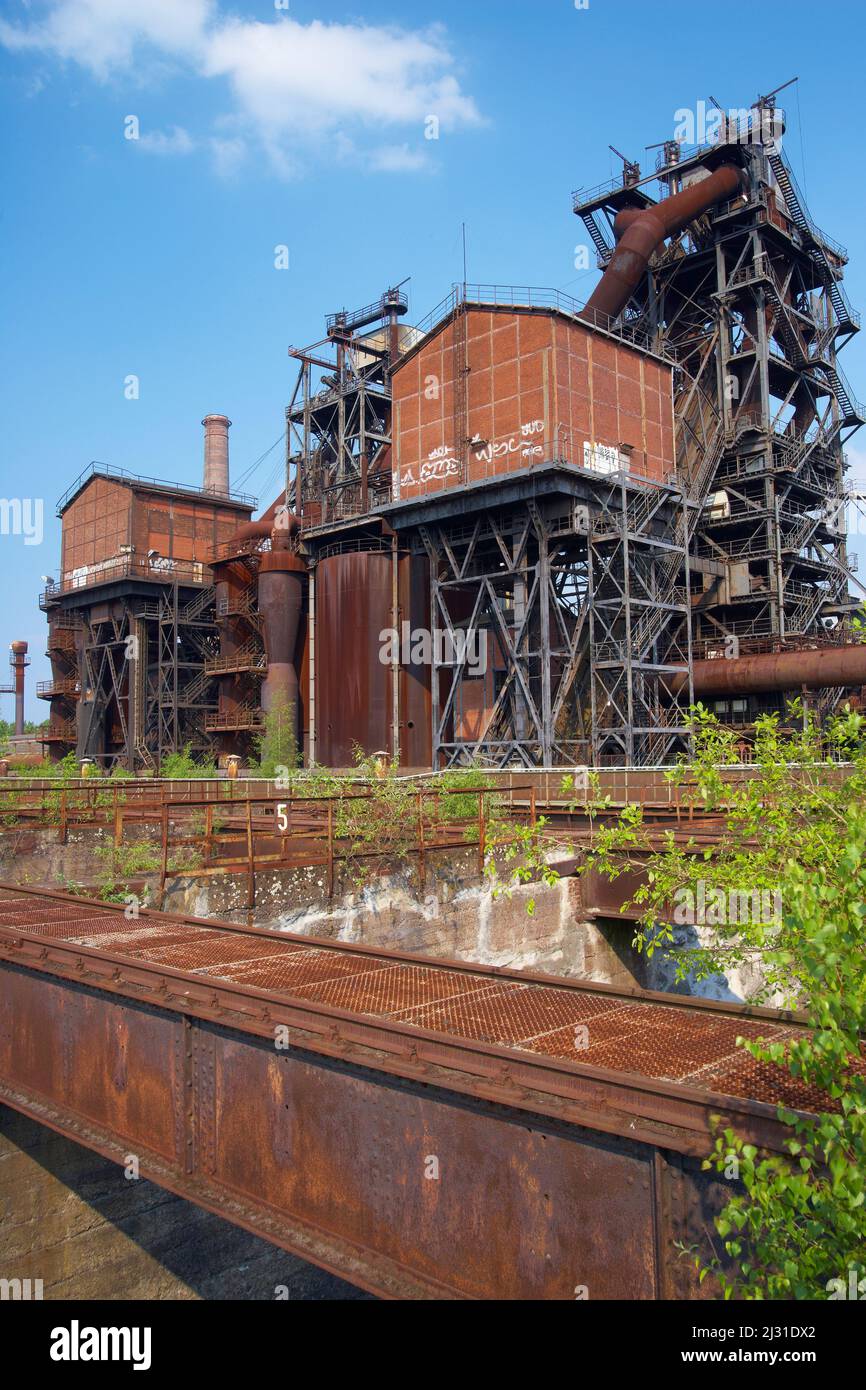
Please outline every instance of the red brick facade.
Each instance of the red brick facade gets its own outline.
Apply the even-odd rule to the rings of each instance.
[[[632,474],[662,481],[674,468],[674,436],[671,368],[661,361],[554,311],[468,308],[463,319],[447,321],[396,369],[393,381],[394,497],[406,499],[524,469],[555,458],[605,473],[626,465]],[[465,408],[462,412],[454,382],[459,381],[465,367]],[[474,442],[461,448],[457,435]]]

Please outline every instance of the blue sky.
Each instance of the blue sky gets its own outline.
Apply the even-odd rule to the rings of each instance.
[[[278,438],[293,375],[286,348],[321,338],[325,313],[362,304],[410,275],[411,317],[422,318],[462,275],[461,222],[467,222],[470,280],[559,287],[584,300],[598,275],[574,270],[575,245],[585,239],[569,204],[572,188],[600,182],[619,170],[608,143],[640,159],[646,144],[673,135],[675,112],[711,95],[736,108],[796,74],[800,83],[787,93],[787,151],[816,221],[852,253],[846,287],[855,306],[865,307],[864,194],[855,170],[860,135],[839,98],[839,66],[864,54],[863,6],[846,0],[685,5],[668,0],[592,0],[580,11],[571,0],[486,0],[428,5],[384,0],[291,0],[287,8],[271,0],[2,0],[0,10],[0,109],[5,149],[0,270],[6,327],[0,346],[3,421],[1,496],[45,499],[43,544],[0,535],[5,595],[1,643],[26,637],[33,656],[28,718],[45,714],[31,692],[49,668],[43,655],[45,623],[36,603],[41,574],[55,575],[60,546],[54,501],[91,459],[194,484],[201,473],[201,417],[211,411],[229,413],[234,480]],[[270,503],[279,486],[277,449],[250,479],[248,490]],[[866,398],[866,347],[854,340],[842,361],[857,394]],[[855,475],[866,481],[866,446],[854,441]],[[140,399],[126,400],[123,382],[132,373],[140,380]],[[274,248],[289,246],[290,269],[274,269]],[[439,139],[424,139],[430,114],[440,118]],[[139,140],[124,138],[132,115],[137,119]]]

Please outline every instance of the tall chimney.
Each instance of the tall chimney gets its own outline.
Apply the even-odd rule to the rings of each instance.
[[[21,737],[24,733],[24,678],[25,668],[29,665],[28,650],[28,643],[24,641],[14,641],[10,647],[10,662],[14,675],[15,705],[15,735]]]
[[[203,486],[205,491],[225,495],[229,494],[229,464],[228,431],[232,422],[224,415],[212,414],[205,417],[202,422],[205,431],[204,438],[204,467]]]

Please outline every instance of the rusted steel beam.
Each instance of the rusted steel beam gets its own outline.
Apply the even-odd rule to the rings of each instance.
[[[387,1298],[571,1298],[584,1285],[592,1298],[698,1296],[674,1244],[697,1237],[719,1192],[691,1158],[707,1151],[709,1115],[716,1111],[761,1144],[781,1142],[773,1104],[729,1096],[640,1072],[642,1040],[667,1027],[681,1049],[698,1044],[716,1056],[720,1037],[757,1025],[776,1036],[799,1027],[793,1016],[594,986],[466,964],[423,962],[414,957],[156,912],[127,922],[122,907],[0,885],[0,998],[16,1027],[0,1030],[0,1099],[119,1161],[138,1153],[142,1175]],[[635,1009],[631,1050],[620,1069],[573,1062],[546,1047],[556,1018],[585,1016],[599,1033]],[[436,1028],[405,1021],[441,1012]],[[276,1045],[287,1028],[288,1050]],[[354,999],[354,1011],[333,1003]]]

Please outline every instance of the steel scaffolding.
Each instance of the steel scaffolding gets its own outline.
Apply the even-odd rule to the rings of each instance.
[[[863,601],[850,588],[864,592],[846,552],[844,444],[866,419],[837,361],[837,352],[861,327],[841,284],[847,253],[814,224],[775,133],[782,127],[772,103],[758,102],[747,125],[723,126],[718,143],[688,152],[667,141],[653,176],[575,196],[575,206],[605,266],[613,252],[612,222],[622,209],[652,206],[646,187],[657,177],[663,199],[723,161],[742,165],[745,191],[688,226],[659,250],[624,316],[676,356],[677,469],[687,500],[690,572],[681,579],[691,594],[695,643],[704,654],[725,650],[730,654],[770,637],[793,645],[835,632],[839,641],[848,637],[847,616]],[[783,708],[781,696],[751,700],[749,716],[764,708]]]

